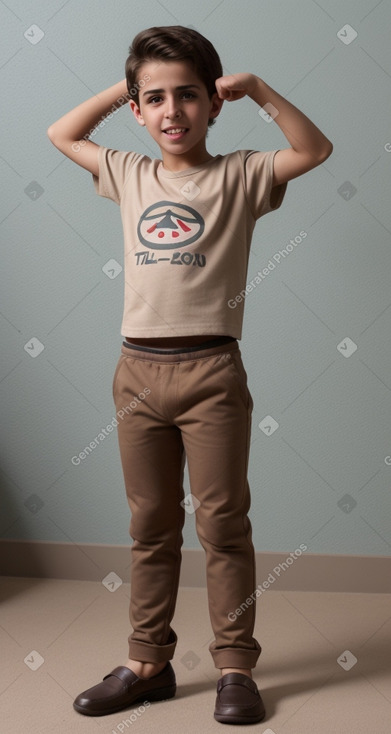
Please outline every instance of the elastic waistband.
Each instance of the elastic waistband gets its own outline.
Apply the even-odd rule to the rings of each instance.
[[[163,350],[156,348],[134,345],[126,341],[122,341],[121,351],[122,353],[135,359],[164,362],[175,362],[205,358],[223,352],[239,351],[238,340],[232,337],[221,337],[221,338],[190,347],[184,347],[167,350]]]

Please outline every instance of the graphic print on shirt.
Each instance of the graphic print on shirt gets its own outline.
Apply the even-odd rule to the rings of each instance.
[[[144,211],[139,220],[137,230],[139,241],[149,249],[135,253],[137,265],[149,265],[164,261],[175,264],[195,265],[203,268],[207,262],[204,254],[178,251],[198,240],[204,232],[205,225],[203,217],[194,209],[190,206],[169,201],[161,201],[150,206]],[[166,253],[170,256],[155,256],[155,250],[163,251],[174,250],[172,254]]]

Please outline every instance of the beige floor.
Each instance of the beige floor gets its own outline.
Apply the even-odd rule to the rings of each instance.
[[[212,638],[205,589],[181,588],[173,624],[179,638],[174,662],[178,688],[175,699],[152,704],[143,711],[138,707],[103,717],[85,717],[73,711],[72,702],[77,694],[98,682],[117,665],[123,664],[127,657],[129,584],[123,584],[113,593],[97,582],[10,578],[1,578],[1,621],[0,734],[65,734],[89,733],[118,734],[122,732],[200,734],[237,730],[267,734],[391,734],[391,597],[387,595],[346,594],[267,591],[258,599],[256,637],[264,649],[253,675],[264,698],[267,714],[263,722],[245,727],[220,724],[213,719],[216,683],[220,673],[213,666],[208,646]]]

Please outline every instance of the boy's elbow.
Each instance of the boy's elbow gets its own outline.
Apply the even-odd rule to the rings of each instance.
[[[321,154],[320,159],[321,164],[323,162],[332,154],[333,150],[333,144],[329,140],[328,143],[325,147]]]
[[[50,141],[54,146],[60,150],[62,149],[63,140],[58,131],[54,123],[47,128],[47,135]]]
[[[51,125],[47,128],[47,135],[51,141],[52,142],[53,142],[54,136],[54,127],[55,126]]]
[[[61,142],[62,138],[61,131],[56,127],[56,123],[52,123],[47,129],[47,135],[52,143],[55,145]]]

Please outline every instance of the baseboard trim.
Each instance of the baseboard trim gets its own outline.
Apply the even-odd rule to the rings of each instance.
[[[352,592],[363,593],[391,593],[391,556],[371,556],[320,554],[309,553],[307,549],[299,554],[297,549],[292,552],[281,553],[271,552],[256,552],[257,574],[257,585],[262,592],[267,590]],[[0,539],[0,575],[6,576],[67,579],[102,581],[112,570],[126,583],[130,582],[131,545],[80,544],[55,542]],[[180,585],[190,587],[206,587],[205,556],[203,549],[183,549]]]

